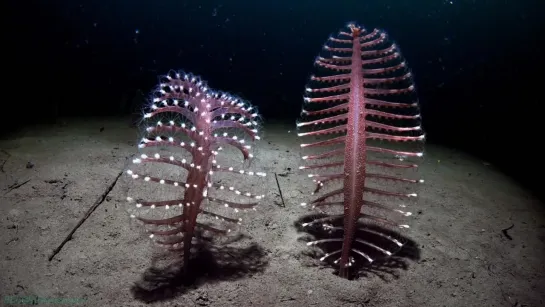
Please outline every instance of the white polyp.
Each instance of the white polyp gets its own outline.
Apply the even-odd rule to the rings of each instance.
[[[144,180],[146,181],[150,181],[151,178],[149,177],[145,177]]]
[[[242,194],[241,193],[241,192],[237,190],[237,191],[234,192],[238,195]]]
[[[186,183],[185,186],[187,188],[191,187],[190,186],[190,185]]]
[[[229,171],[233,171],[233,167],[229,167]]]
[[[125,199],[129,202],[132,202],[133,200],[133,198],[129,196]]]
[[[135,218],[136,216],[132,214],[131,213],[130,218]]]
[[[146,115],[145,113],[143,117],[146,118],[151,118],[152,116],[152,114],[150,113],[146,113]]]
[[[191,162],[190,167],[194,167],[195,166],[193,162],[192,164]]]
[[[255,137],[255,139],[260,140],[260,138],[257,134]]]
[[[175,159],[173,158],[175,157],[171,156],[170,155],[169,160],[173,161]]]
[[[250,197],[251,195],[251,193],[245,193],[245,197],[246,196]]]
[[[193,184],[193,187],[195,188],[199,187],[195,184]]]
[[[185,146],[185,142],[181,142],[180,145],[180,146],[184,147]]]
[[[174,186],[178,186],[180,184],[178,182],[174,182],[173,184]]]
[[[132,172],[134,171],[130,170],[125,171],[127,172],[127,174],[131,175],[134,173]]]
[[[193,127],[189,130],[193,131],[196,131],[196,127]]]
[[[308,156],[303,156],[302,159],[304,160],[308,159]]]
[[[154,139],[156,139],[156,141],[161,141],[162,140],[160,136],[158,136]]]
[[[140,176],[137,174],[133,174],[132,177],[134,179],[136,179]]]
[[[150,207],[153,209],[156,207],[153,203]]]
[[[171,206],[167,205],[166,204],[165,209],[170,209],[170,207]]]
[[[250,171],[249,170],[248,175],[252,175],[250,176],[254,175],[254,172]]]
[[[169,137],[168,140],[169,142],[173,142],[174,141],[173,137]]]
[[[404,215],[405,216],[411,216],[412,214],[411,212],[407,212],[400,210],[394,210]]]
[[[157,153],[155,153],[154,157],[157,159],[161,158],[159,157],[161,156]]]
[[[229,207],[229,206],[226,202],[224,205],[225,207]]]
[[[229,190],[232,191],[234,190],[234,187],[229,187]]]
[[[409,225],[399,225],[400,228],[410,228]]]
[[[195,145],[195,143],[193,142],[189,144],[191,145],[189,146],[194,147]]]
[[[161,179],[160,182],[160,184],[164,184],[165,182],[165,180]]]
[[[149,237],[151,240],[154,236],[154,234],[151,234]]]
[[[307,203],[302,203],[300,204],[302,207],[306,207],[307,205]]]
[[[419,183],[424,183],[424,181],[425,180],[421,179],[420,178]]]
[[[412,194],[407,194],[407,196],[412,197],[417,197],[417,194],[415,193],[410,193]]]

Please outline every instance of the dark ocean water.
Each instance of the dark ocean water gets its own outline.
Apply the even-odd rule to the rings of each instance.
[[[8,79],[15,83],[5,93],[12,92],[19,98],[7,98],[4,103],[12,109],[20,125],[54,121],[58,115],[121,115],[131,112],[127,104],[139,92],[148,93],[156,83],[157,76],[173,69],[194,73],[207,80],[210,86],[242,96],[258,107],[265,119],[295,120],[301,108],[303,91],[315,59],[328,36],[354,20],[369,29],[377,27],[386,30],[399,46],[415,77],[422,108],[424,124],[429,141],[467,151],[497,165],[529,186],[540,187],[536,175],[544,172],[538,148],[545,139],[542,116],[537,109],[545,104],[542,91],[545,62],[543,52],[539,47],[543,39],[542,1],[513,0],[461,1],[378,1],[285,1],[202,1],[144,0],[78,1],[10,1],[4,62]],[[7,121],[2,124],[9,128],[15,126]]]

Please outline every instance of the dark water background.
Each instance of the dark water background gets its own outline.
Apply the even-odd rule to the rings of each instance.
[[[140,90],[147,94],[155,84],[157,75],[166,73],[170,69],[180,69],[200,75],[214,88],[240,95],[258,106],[264,118],[294,120],[300,111],[305,83],[312,72],[312,63],[328,36],[336,32],[349,21],[355,21],[370,29],[375,27],[384,28],[398,44],[415,77],[423,110],[424,127],[430,142],[464,150],[498,166],[537,192],[541,193],[545,168],[540,149],[545,140],[544,116],[544,51],[540,46],[544,39],[544,1],[511,0],[457,1],[408,1],[404,0],[336,1],[305,0],[247,1],[118,0],[102,1],[59,0],[55,1],[8,1],[3,51],[5,82],[3,131],[42,122],[53,122],[60,116],[122,115],[129,112],[126,103]]]

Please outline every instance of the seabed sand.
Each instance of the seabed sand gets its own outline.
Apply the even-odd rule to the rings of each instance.
[[[300,164],[299,145],[292,123],[265,123],[266,134],[259,145],[258,161],[252,166],[268,173],[264,202],[246,218],[240,230],[247,242],[246,247],[227,249],[228,258],[222,272],[209,272],[199,278],[196,285],[179,291],[164,290],[154,297],[166,297],[151,304],[157,306],[465,306],[545,306],[545,212],[542,204],[491,165],[449,149],[428,145],[420,173],[426,181],[419,192],[421,198],[408,222],[412,226],[406,236],[413,240],[420,251],[420,259],[398,259],[395,263],[402,266],[369,269],[367,276],[352,281],[344,280],[332,274],[333,270],[319,265],[316,260],[304,253],[310,249],[299,238],[306,236],[294,227],[295,221],[313,212],[298,204],[308,201],[312,183],[297,170]],[[136,130],[128,126],[128,120],[117,118],[67,119],[63,125],[35,127],[0,142],[0,163],[6,161],[0,174],[0,297],[4,306],[10,298],[32,296],[57,300],[84,300],[83,306],[143,306],[146,293],[131,291],[151,265],[152,250],[148,238],[132,226],[124,208],[125,197],[120,184],[116,184],[102,203],[81,226],[51,262],[47,258],[123,169],[126,159],[136,152]],[[274,172],[287,175],[278,177],[286,204],[285,209],[276,204],[280,202]],[[508,239],[501,231],[513,225],[507,232],[513,239]],[[7,191],[24,182],[20,187]]]

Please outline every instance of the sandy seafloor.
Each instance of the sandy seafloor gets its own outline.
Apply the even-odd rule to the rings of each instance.
[[[390,266],[370,268],[366,277],[350,281],[335,276],[330,268],[321,266],[305,252],[308,248],[300,239],[303,235],[294,226],[294,222],[311,212],[298,204],[308,200],[309,184],[304,175],[297,173],[300,157],[292,123],[267,123],[256,166],[271,174],[278,173],[286,204],[284,209],[275,204],[280,201],[274,176],[267,176],[266,199],[257,212],[249,213],[241,230],[246,243],[221,249],[227,257],[217,271],[208,270],[194,286],[152,292],[157,301],[149,304],[159,306],[442,306],[545,306],[545,214],[543,204],[491,165],[454,150],[428,145],[421,171],[426,181],[420,192],[420,200],[409,222],[411,228],[407,235],[419,249],[421,257],[410,259],[399,256]],[[0,142],[0,163],[4,163],[0,177],[0,305],[6,305],[9,299],[32,296],[67,302],[79,302],[84,306],[144,306],[145,293],[131,291],[135,284],[142,284],[143,273],[151,266],[151,247],[148,239],[132,227],[122,205],[125,196],[118,183],[51,262],[47,258],[122,170],[127,157],[135,153],[136,130],[128,126],[129,120],[114,118],[68,119],[63,124],[30,128]],[[501,231],[512,225],[509,231],[510,241]],[[10,188],[26,183],[8,192]]]

